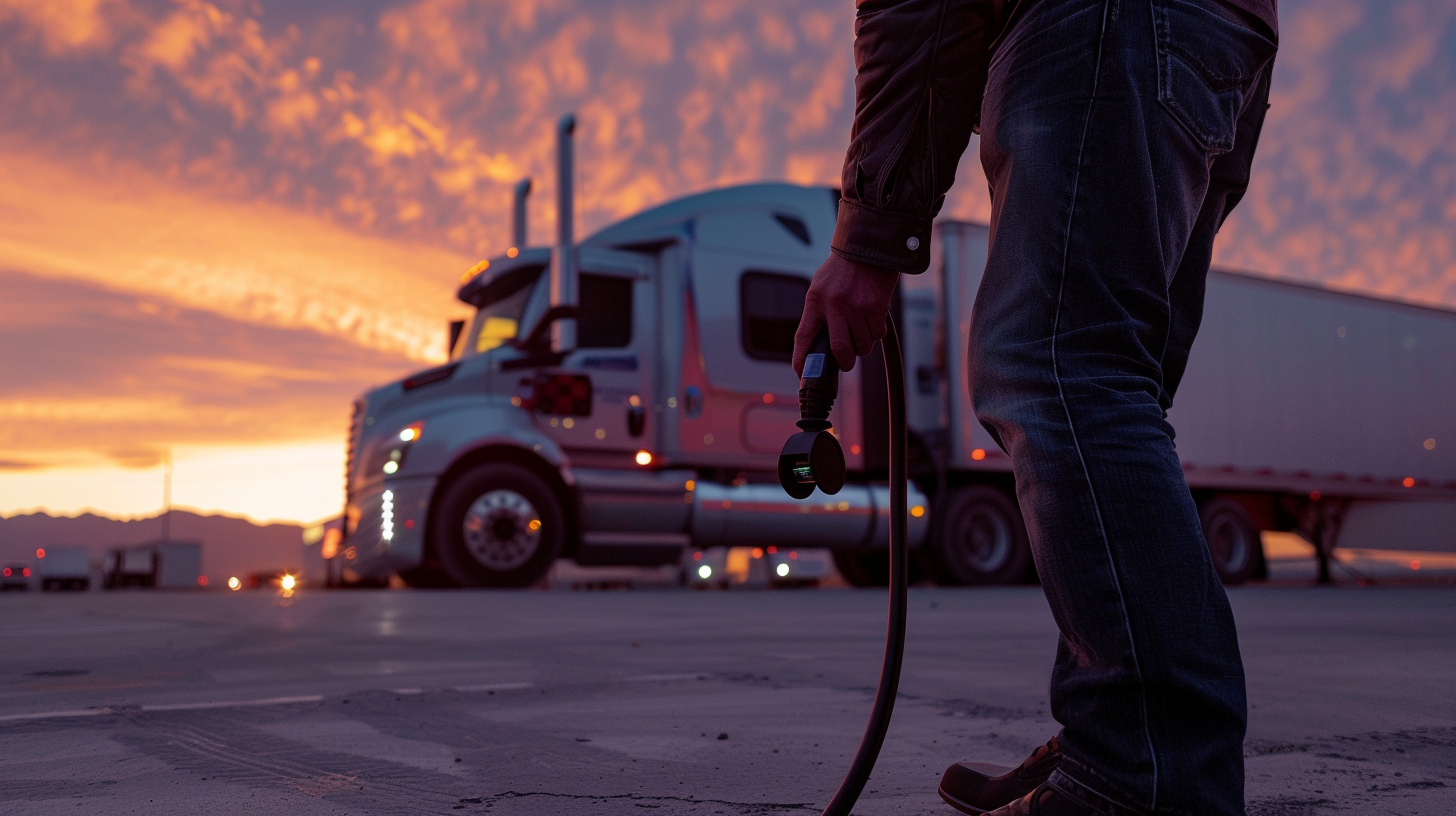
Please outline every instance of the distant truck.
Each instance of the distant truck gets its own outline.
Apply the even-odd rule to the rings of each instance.
[[[201,583],[201,542],[159,542],[128,548],[114,548],[107,555],[104,586],[108,589],[130,587],[167,588],[197,588]]]
[[[9,563],[0,568],[0,591],[24,591],[30,589],[31,575],[31,569],[27,564],[19,563]]]
[[[89,589],[91,579],[89,553],[82,547],[49,547],[44,549],[44,556],[38,560],[37,569],[40,579],[41,589],[47,591],[84,591]]]
[[[844,377],[832,420],[846,455],[850,481],[840,494],[793,501],[777,486],[775,457],[797,418],[795,377],[788,364],[803,299],[813,273],[829,252],[838,191],[762,183],[712,191],[666,203],[555,249],[514,247],[467,273],[457,295],[477,313],[455,336],[449,362],[370,391],[355,402],[349,431],[346,504],[336,572],[345,581],[385,579],[392,571],[412,585],[525,586],[538,581],[558,556],[589,564],[657,564],[678,561],[686,547],[830,548],[845,579],[862,586],[886,581],[887,441],[883,366],[876,351]],[[1295,530],[1329,555],[1346,514],[1366,504],[1419,501],[1449,508],[1456,495],[1456,314],[1219,270],[1209,276],[1204,322],[1170,418],[1216,568],[1228,584],[1248,580],[1264,568],[1260,530]],[[1034,576],[1008,461],[973,416],[966,378],[969,320],[986,255],[988,231],[984,225],[943,221],[934,228],[932,269],[903,278],[893,306],[905,346],[911,450],[910,531],[918,573],[945,584],[1008,584]]]

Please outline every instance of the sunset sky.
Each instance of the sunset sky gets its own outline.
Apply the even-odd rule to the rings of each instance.
[[[531,237],[544,243],[553,227],[552,125],[568,110],[579,114],[579,229],[591,230],[648,205],[707,187],[765,179],[835,184],[853,108],[852,5],[848,0],[485,0],[217,0],[0,0],[0,514],[94,510],[118,516],[149,515],[161,505],[161,460],[169,449],[176,463],[176,503],[260,519],[315,520],[339,512],[348,401],[363,389],[443,358],[446,320],[464,313],[452,293],[460,272],[507,243],[510,186],[524,174],[535,177]],[[1282,46],[1252,190],[1221,236],[1217,262],[1263,274],[1456,308],[1456,0],[1280,0]],[[989,203],[972,145],[945,214],[984,219]]]

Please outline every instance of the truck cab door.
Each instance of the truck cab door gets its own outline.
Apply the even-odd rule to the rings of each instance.
[[[550,369],[550,376],[585,378],[591,382],[590,412],[576,416],[535,413],[537,423],[583,466],[630,464],[638,451],[657,452],[657,423],[653,411],[653,367],[657,337],[656,302],[654,283],[656,258],[635,253],[594,248],[579,249],[577,347]]]
[[[698,218],[690,265],[689,291],[685,300],[685,332],[678,445],[685,456],[702,464],[746,470],[773,470],[784,440],[796,430],[798,380],[790,365],[793,337],[812,276],[826,253],[829,224],[823,225],[822,246],[803,240],[809,236],[805,219],[794,216],[786,205],[784,212],[760,207],[733,208],[705,213]],[[838,431],[843,431],[838,403],[832,418]],[[793,223],[802,233],[787,228]]]

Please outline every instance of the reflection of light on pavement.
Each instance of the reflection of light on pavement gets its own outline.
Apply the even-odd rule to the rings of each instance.
[[[1441,581],[1456,579],[1456,553],[1337,547],[1334,554],[1336,580],[1353,579],[1342,567],[1371,580],[1400,580]],[[1264,532],[1262,538],[1271,579],[1278,581],[1295,581],[1314,580],[1316,565],[1314,547],[1295,533]]]

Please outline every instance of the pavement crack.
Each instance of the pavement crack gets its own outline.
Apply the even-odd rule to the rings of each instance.
[[[542,791],[532,792],[506,791],[492,796],[473,797],[459,800],[463,803],[476,803],[492,805],[505,800],[539,797],[594,801],[624,800],[634,802],[671,802],[700,805],[713,804],[745,809],[746,813],[797,810],[817,810],[811,803],[742,802],[727,800],[664,795],[624,794],[576,794]]]

